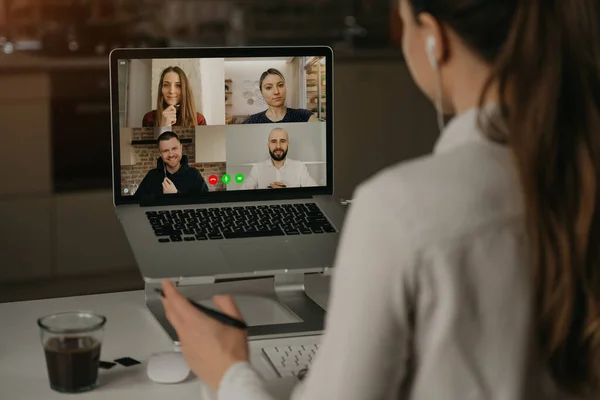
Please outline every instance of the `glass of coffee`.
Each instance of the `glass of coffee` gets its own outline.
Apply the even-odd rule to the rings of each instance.
[[[41,339],[44,350],[50,385],[53,390],[66,393],[77,393],[92,390],[97,386],[101,345],[106,317],[86,312],[75,311],[54,314],[39,318],[37,322],[41,330]]]

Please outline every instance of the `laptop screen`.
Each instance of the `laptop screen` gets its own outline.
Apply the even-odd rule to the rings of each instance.
[[[170,197],[202,199],[252,198],[252,193],[330,193],[332,186],[331,147],[332,143],[331,120],[331,50],[326,47],[296,47],[291,48],[203,49],[161,49],[115,50],[111,55],[111,89],[113,129],[113,176],[116,203],[162,203]]]

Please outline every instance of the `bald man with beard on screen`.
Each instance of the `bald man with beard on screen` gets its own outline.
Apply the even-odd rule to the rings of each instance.
[[[255,164],[242,186],[242,189],[265,189],[270,188],[274,189],[290,187],[301,187],[318,186],[310,175],[304,162],[288,159],[287,155],[289,147],[289,137],[287,132],[281,128],[275,128],[269,133],[267,146],[270,156],[268,160]]]

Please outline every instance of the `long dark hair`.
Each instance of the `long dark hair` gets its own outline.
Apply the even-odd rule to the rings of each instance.
[[[450,28],[473,50],[492,66],[492,73],[480,100],[495,82],[499,85],[502,110],[509,128],[505,142],[512,150],[522,185],[529,244],[537,331],[540,346],[554,380],[565,390],[577,394],[600,389],[600,242],[600,88],[600,8],[597,0],[411,0],[416,17],[422,12],[430,13],[444,28]]]
[[[180,79],[181,89],[181,101],[180,106],[177,112],[177,117],[176,126],[186,126],[184,127],[195,126],[198,124],[196,106],[194,96],[187,76],[183,70],[177,66],[169,66],[162,71],[158,84],[158,90],[156,104],[156,115],[155,122],[156,126],[162,126],[162,113],[166,107],[162,92],[162,87],[165,75],[170,72],[174,72],[177,73]]]

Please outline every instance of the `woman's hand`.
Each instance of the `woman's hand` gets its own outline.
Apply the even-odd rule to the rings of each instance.
[[[217,390],[223,376],[230,366],[237,362],[249,360],[249,352],[247,338],[247,331],[225,325],[199,311],[185,298],[179,293],[172,282],[167,280],[162,285],[165,296],[162,301],[168,319],[177,333],[181,347],[182,353],[187,363],[196,376],[213,389]],[[230,316],[242,320],[241,314],[231,296],[214,296],[213,301],[220,311]]]
[[[162,122],[161,126],[167,126],[169,127],[174,125],[177,121],[177,110],[175,106],[176,105],[171,105],[164,110],[163,109],[162,116]]]

